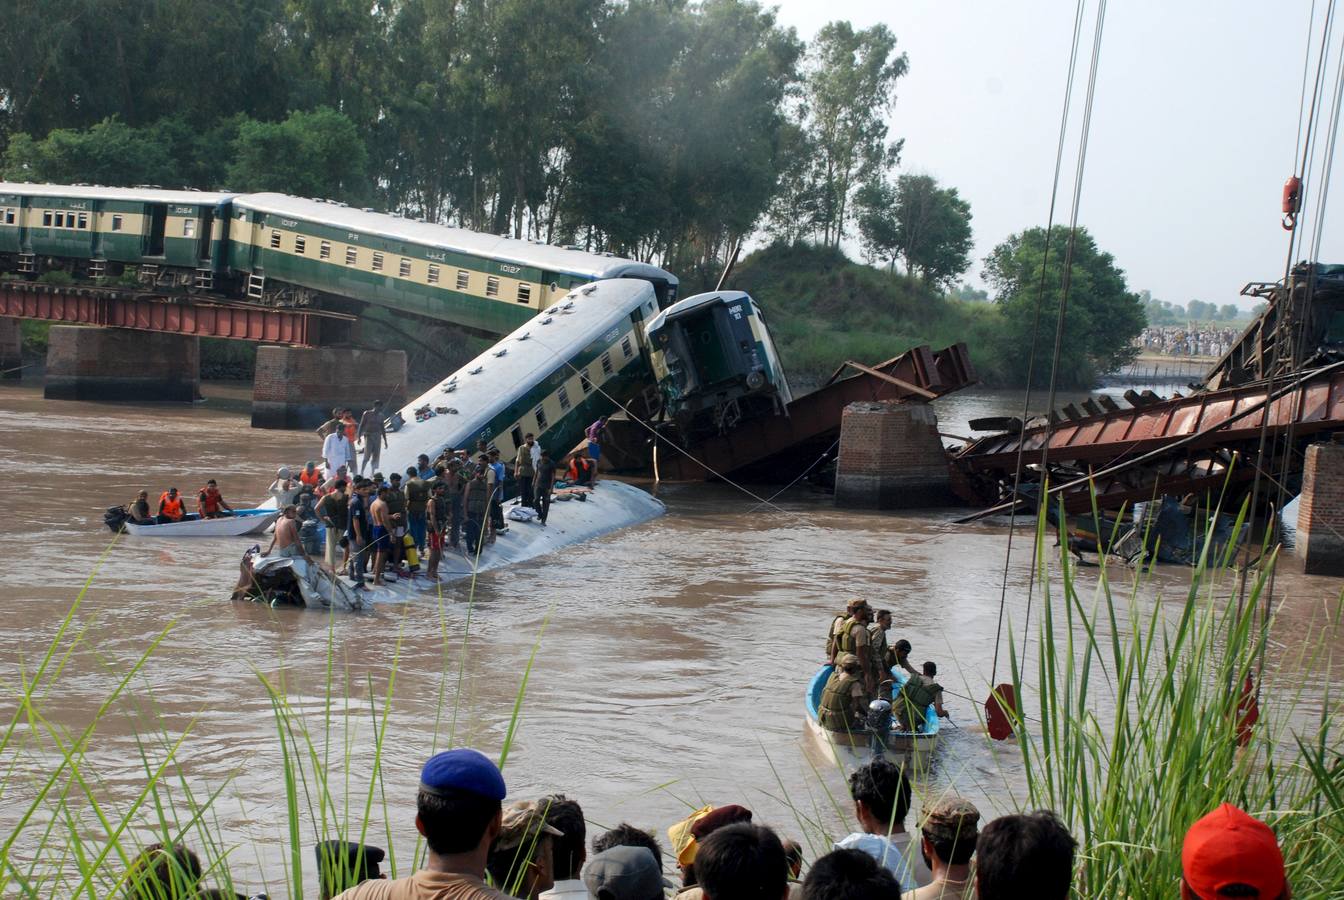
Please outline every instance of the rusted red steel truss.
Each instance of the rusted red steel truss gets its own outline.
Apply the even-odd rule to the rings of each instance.
[[[1309,374],[1191,395],[1022,430],[1016,434],[996,434],[972,442],[953,456],[954,483],[969,502],[995,503],[1009,494],[1020,451],[1025,480],[1039,480],[1042,452],[1054,486],[1093,475],[1099,504],[1107,508],[1161,494],[1183,493],[1253,478],[1261,433],[1264,428],[1268,458],[1259,462],[1260,469],[1273,477],[1284,453],[1295,453],[1286,438],[1296,444],[1322,433],[1344,429],[1344,365],[1336,364]],[[1081,482],[1064,491],[1066,510],[1074,512],[1091,508],[1088,482]]]
[[[959,343],[935,352],[923,345],[872,367],[850,362],[840,367],[821,389],[790,402],[787,415],[753,420],[723,435],[705,440],[688,447],[689,457],[667,447],[660,452],[660,476],[668,480],[702,480],[715,477],[714,473],[728,474],[785,454],[793,458],[813,458],[838,438],[843,410],[851,402],[911,398],[932,399],[972,384],[977,378],[965,344]]]
[[[137,292],[25,283],[0,283],[0,316],[42,320],[56,323],[125,328],[202,337],[211,337],[312,347],[320,345],[322,320],[351,321],[352,316],[307,309],[266,307],[194,295],[156,295]]]

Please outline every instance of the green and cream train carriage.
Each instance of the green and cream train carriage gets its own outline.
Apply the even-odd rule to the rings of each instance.
[[[225,237],[232,194],[158,189],[0,183],[0,269],[35,277],[53,268],[88,277],[117,276],[129,265],[136,267],[142,281],[155,286],[214,291],[227,266]]]
[[[433,319],[446,320],[486,334],[501,334],[518,326],[578,285],[611,278],[636,278],[652,283],[660,308],[676,301],[677,278],[656,266],[603,254],[478,233],[324,201],[274,194],[252,194],[235,197],[229,233],[229,266],[243,278],[251,299],[299,303],[316,302],[322,294],[348,298]]]

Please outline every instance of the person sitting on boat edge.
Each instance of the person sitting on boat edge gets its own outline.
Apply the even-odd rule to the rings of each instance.
[[[139,525],[155,525],[155,518],[151,515],[148,502],[148,495],[146,490],[142,490],[137,493],[136,497],[127,507],[130,522]]]
[[[186,514],[185,505],[176,487],[171,487],[160,496],[156,520],[157,524],[163,524],[182,521]]]
[[[232,508],[223,498],[215,479],[210,479],[198,493],[197,504],[199,517],[212,519],[234,514]]]
[[[978,809],[968,801],[956,796],[945,796],[926,807],[921,829],[920,851],[925,862],[932,870],[933,878],[929,884],[904,895],[903,900],[957,900],[974,895],[974,877],[971,861],[976,849],[978,835],[977,827],[980,816]]]
[[[895,876],[903,892],[913,890],[932,882],[932,873],[920,857],[904,823],[911,804],[911,786],[903,770],[884,758],[876,758],[850,775],[849,783],[855,818],[863,830],[849,835],[834,844],[835,849],[857,849],[869,854]]]
[[[310,565],[313,561],[304,548],[300,539],[298,519],[297,520],[298,506],[290,503],[283,510],[281,518],[276,522],[272,541],[262,556],[270,556],[274,550],[276,556],[305,559]]]
[[[867,706],[869,702],[862,679],[862,667],[857,657],[850,653],[841,653],[836,662],[835,668],[825,684],[818,706],[818,724],[827,731],[842,732],[866,731]]]
[[[501,900],[508,896],[484,884],[487,855],[502,827],[502,803],[507,789],[497,766],[476,750],[461,748],[438,753],[423,766],[416,798],[416,829],[425,837],[428,850],[424,868],[410,876],[394,880],[379,879],[366,881],[338,895],[337,900]]]
[[[911,674],[893,700],[893,711],[897,718],[901,730],[914,733],[925,730],[927,708],[932,703],[937,716],[946,719],[949,715],[942,705],[943,687],[934,680],[937,672],[936,664],[932,661],[925,661],[922,674]]]

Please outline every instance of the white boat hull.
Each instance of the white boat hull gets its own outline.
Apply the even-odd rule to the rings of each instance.
[[[940,722],[931,704],[926,711],[924,730],[917,732],[900,731],[894,725],[886,736],[881,748],[875,749],[870,735],[866,732],[834,732],[824,728],[819,723],[817,713],[821,692],[833,667],[826,665],[816,674],[809,686],[805,704],[806,727],[810,737],[826,759],[849,773],[871,761],[878,752],[895,764],[918,770],[926,768],[931,762],[939,741]],[[898,690],[905,680],[907,674],[894,668],[892,672]]]
[[[254,510],[239,510],[237,515],[208,519],[195,518],[176,522],[149,525],[137,524],[128,521],[124,523],[125,531],[132,535],[154,537],[227,537],[247,535],[262,532],[273,523],[279,514],[277,510],[258,509]]]

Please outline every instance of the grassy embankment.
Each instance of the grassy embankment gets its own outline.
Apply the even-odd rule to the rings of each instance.
[[[1176,896],[1182,834],[1192,821],[1226,799],[1273,825],[1284,849],[1295,897],[1335,896],[1344,879],[1344,745],[1333,721],[1333,698],[1305,698],[1290,678],[1277,684],[1271,668],[1264,685],[1264,712],[1246,747],[1238,747],[1240,684],[1256,673],[1270,632],[1257,624],[1274,558],[1252,573],[1244,605],[1230,600],[1234,573],[1199,565],[1187,594],[1150,605],[1139,598],[1150,571],[1100,570],[1093,590],[1072,571],[1067,553],[1052,565],[1043,521],[1037,530],[1039,623],[1029,657],[1014,643],[1009,649],[1012,684],[1024,700],[1019,743],[1029,788],[1021,806],[1055,808],[1080,841],[1078,895],[1085,898]],[[72,729],[59,725],[62,680],[81,677],[75,660],[97,647],[97,633],[82,619],[80,593],[41,657],[2,683],[11,716],[0,732],[0,791],[12,829],[0,845],[0,896],[108,898],[127,894],[127,867],[149,837],[193,846],[202,856],[209,885],[231,886],[230,861],[250,854],[220,824],[237,816],[228,801],[230,779],[204,786],[180,768],[193,753],[192,725],[177,729],[133,701],[146,666],[174,626],[170,626],[133,659],[118,658],[119,678],[90,720]],[[365,840],[395,848],[391,828],[405,820],[405,800],[387,797],[381,761],[396,693],[395,666],[384,687],[357,699],[337,646],[329,640],[327,686],[320,704],[258,671],[254,686],[238,690],[267,698],[276,719],[274,747],[239,756],[251,765],[275,765],[280,814],[266,825],[285,849],[283,870],[267,874],[271,897],[311,894],[311,846],[322,838]],[[109,797],[97,753],[100,729],[122,729],[129,718],[141,749],[142,782],[135,797]],[[439,720],[431,726],[439,747],[454,744],[463,674],[461,660],[471,628],[469,598],[463,635],[454,637],[444,618]],[[833,839],[815,806],[786,799],[812,859]],[[523,720],[530,661],[521,672],[499,760],[503,766]],[[1295,667],[1329,684],[1329,660],[1311,647]],[[354,736],[345,710],[368,704],[370,727]],[[413,871],[424,847],[418,842],[415,859],[391,857],[393,874]],[[835,811],[847,811],[847,798],[830,797]]]
[[[917,279],[850,261],[841,251],[809,245],[787,246],[775,245],[751,254],[740,262],[730,278],[730,286],[747,291],[761,304],[790,377],[804,383],[825,379],[847,359],[870,365],[895,356],[923,343],[937,350],[956,342],[966,342],[982,382],[1002,384],[995,337],[999,311],[992,303],[952,300]]]

